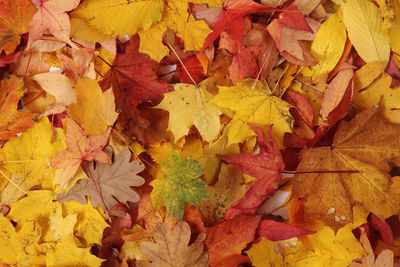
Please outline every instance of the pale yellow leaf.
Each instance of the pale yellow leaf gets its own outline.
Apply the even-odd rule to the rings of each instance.
[[[387,64],[390,54],[390,47],[389,42],[384,33],[383,24],[379,12],[378,7],[368,0],[349,0],[342,4],[343,17],[349,36],[349,38],[354,47],[362,59],[367,62],[376,61],[381,61]]]
[[[73,88],[73,83],[69,79],[69,78],[62,74],[47,72],[49,73],[42,73],[32,76],[32,79],[38,82],[42,88],[44,90],[55,97],[56,101],[55,103],[48,106],[43,116],[54,114],[61,113],[65,110],[65,106],[66,106],[77,101],[75,95]]]

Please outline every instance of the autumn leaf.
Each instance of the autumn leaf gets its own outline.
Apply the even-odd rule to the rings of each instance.
[[[51,250],[46,253],[46,266],[75,265],[84,263],[87,266],[99,266],[103,260],[100,259],[90,253],[90,248],[79,248],[74,240],[74,227],[77,222],[77,214],[70,214],[64,217],[62,215],[61,207],[58,206],[55,210],[55,212],[49,215],[49,224],[53,240],[56,241],[55,245]]]
[[[204,233],[200,233],[192,244],[188,246],[190,238],[190,227],[185,221],[178,221],[171,231],[169,224],[165,223],[158,224],[154,230],[153,237],[156,243],[144,242],[140,244],[140,249],[143,253],[150,261],[150,263],[141,261],[138,261],[138,266],[197,266],[195,267],[207,266],[207,260],[208,258],[207,253],[204,249],[204,243],[205,235]]]
[[[156,62],[150,59],[148,55],[138,52],[140,42],[139,37],[136,35],[131,37],[129,41],[124,46],[124,53],[120,53],[116,56],[113,64],[111,68],[106,74],[100,84],[103,90],[107,90],[112,86],[116,102],[116,109],[120,110],[119,120],[126,129],[130,135],[134,134],[139,137],[139,141],[144,141],[141,135],[150,124],[149,120],[141,114],[141,112],[135,107],[140,103],[147,101],[156,104],[163,98],[163,94],[171,90],[173,88],[158,79],[155,70],[157,66]]]
[[[31,265],[31,257],[35,255],[35,247],[39,246],[38,242],[42,233],[42,228],[35,223],[37,222],[33,221],[27,222],[21,226],[17,227],[20,229],[15,229],[10,220],[9,220],[2,215],[4,214],[0,214],[0,225],[2,230],[0,234],[0,244],[2,248],[0,251],[0,261],[7,264],[16,265],[24,265],[26,266]]]
[[[232,122],[226,127],[230,127],[228,134],[228,145],[242,142],[248,137],[254,135],[247,123],[260,127],[274,124],[272,135],[281,147],[284,132],[292,132],[293,120],[289,112],[291,105],[274,96],[266,84],[250,79],[238,82],[236,86],[220,86],[218,94],[209,102],[217,104],[222,109],[224,113],[232,117]],[[230,110],[229,114],[226,110]]]
[[[307,31],[313,33],[313,31],[305,19],[303,14],[302,13],[296,6],[297,5],[290,5],[288,6],[283,8],[279,15],[276,19],[278,22],[287,26],[294,29]]]
[[[115,104],[113,91],[109,89],[103,93],[97,81],[87,78],[83,78],[75,85],[75,92],[77,101],[68,106],[68,112],[72,119],[78,122],[84,129],[84,135],[100,135],[105,133],[108,127],[113,125],[118,117],[118,113],[115,112]]]
[[[199,202],[199,209],[204,221],[207,225],[211,225],[217,221],[224,218],[225,213],[229,207],[239,200],[246,192],[249,186],[243,185],[243,180],[241,172],[236,168],[231,165],[226,164],[222,164],[219,174],[218,180],[215,184],[211,186],[207,185],[207,191],[210,197],[210,199]]]
[[[260,218],[255,216],[240,215],[232,219],[213,226],[207,229],[205,243],[209,256],[208,264],[212,267],[217,266],[235,266],[241,263],[249,262],[249,257],[241,255],[241,252],[254,238],[255,231],[259,224]]]
[[[61,204],[53,200],[54,192],[42,190],[37,190],[28,192],[28,196],[19,200],[11,205],[11,210],[6,219],[1,215],[0,223],[5,231],[5,235],[0,235],[0,245],[5,248],[0,251],[0,260],[10,264],[27,265],[32,265],[36,264],[39,257],[46,262],[46,266],[75,265],[84,263],[88,266],[98,266],[102,260],[89,253],[92,244],[100,242],[103,230],[107,225],[99,212],[92,207],[87,205],[68,203]],[[18,228],[15,231],[10,219],[18,224]],[[76,240],[74,236],[79,237],[79,244]],[[1,253],[5,253],[10,252],[7,256]],[[11,253],[7,248],[12,248]]]
[[[360,56],[365,62],[382,61],[386,65],[389,60],[390,52],[390,47],[389,42],[384,33],[382,21],[377,7],[371,1],[355,0],[349,0],[342,4],[342,9],[344,21],[349,35],[349,39]]]
[[[239,48],[240,46],[244,31],[244,26],[243,24],[244,16],[248,15],[252,13],[267,11],[272,11],[275,9],[265,6],[261,5],[250,0],[231,0],[224,3],[220,14],[213,23],[212,26],[213,32],[209,34],[204,42],[202,49],[203,50],[207,47],[219,37],[224,30],[235,40]]]
[[[362,205],[378,216],[385,218],[399,212],[399,199],[397,195],[388,193],[388,187],[392,181],[389,174],[390,167],[386,160],[400,156],[400,143],[396,136],[400,126],[386,121],[378,110],[372,109],[364,112],[350,122],[341,122],[331,145],[304,150],[300,156],[301,161],[296,172],[307,172],[303,174],[297,173],[293,182],[293,198],[303,197],[307,198],[305,214],[307,218],[321,220],[326,224],[336,229],[351,221],[353,217],[351,207],[357,203]]]
[[[333,127],[346,115],[353,96],[353,73],[352,66],[344,67],[332,80],[329,84],[324,94],[321,106],[320,115],[322,117],[322,121],[313,138],[312,143],[314,145]]]
[[[262,241],[254,245],[251,249],[246,252],[252,260],[252,264],[257,267],[262,266],[274,265],[279,266],[293,266],[306,264],[310,266],[349,266],[353,260],[364,256],[364,251],[360,244],[352,232],[352,224],[349,224],[342,228],[335,234],[333,230],[326,226],[316,233],[301,238],[297,241],[295,246],[284,246],[291,243],[295,240],[291,239],[285,241],[273,242],[263,238]],[[279,246],[281,253],[275,252],[275,246]]]
[[[79,5],[80,1],[78,0],[73,0],[65,2],[60,3],[60,0],[34,0],[33,2],[38,9],[29,24],[29,37],[27,47],[29,49],[34,41],[38,40],[47,30],[55,37],[62,41],[67,43],[74,47],[76,47],[69,38],[70,32],[70,26],[69,17],[66,12],[71,10],[75,8]]]
[[[260,148],[260,154],[254,154],[224,155],[217,155],[222,159],[242,170],[243,173],[250,175],[256,178],[257,180],[241,199],[231,206],[225,215],[225,218],[231,218],[239,214],[246,214],[251,215],[255,213],[258,207],[265,199],[267,197],[273,194],[277,188],[279,182],[282,177],[281,172],[284,168],[284,164],[278,146],[271,136],[272,126],[270,126],[268,134],[268,140],[265,136],[261,128],[250,126],[257,135],[257,143]]]
[[[298,41],[311,41],[314,39],[315,35],[319,28],[319,23],[310,19],[305,19],[312,31],[305,30],[292,28],[282,24],[277,20],[273,20],[267,27],[267,29],[275,43],[279,51],[289,62],[294,64],[299,65],[311,66],[316,64],[315,60],[305,47]]]
[[[13,75],[10,76],[5,76],[1,81],[0,85],[2,89],[0,93],[0,142],[3,142],[13,136],[20,132],[26,131],[30,127],[33,125],[32,115],[31,114],[18,111],[17,108],[18,102],[23,95],[27,91],[23,86],[23,80],[20,79]]]
[[[7,55],[12,53],[20,43],[20,38],[22,34],[28,32],[28,25],[36,11],[36,9],[32,2],[28,0],[10,0],[6,1],[3,1],[0,11],[0,53],[4,50]]]
[[[173,30],[175,34],[184,41],[184,51],[193,50],[200,50],[207,36],[211,31],[205,21],[195,19],[189,11],[189,3],[194,1],[180,0],[165,0],[166,6],[167,6],[164,11],[162,20],[147,30],[143,30],[139,32],[140,40],[141,38],[140,52],[148,54],[154,60],[159,61],[169,53],[169,49],[164,44],[162,38],[167,29]],[[202,1],[206,3],[211,1]]]
[[[258,234],[268,239],[268,240],[275,241],[289,239],[293,237],[297,237],[299,236],[306,235],[314,233],[314,232],[306,230],[287,224],[279,222],[272,220],[262,220],[257,231]]]
[[[122,151],[115,159],[111,166],[101,163],[97,163],[95,167],[93,163],[89,164],[89,170],[93,177],[103,198],[106,207],[112,215],[121,214],[116,211],[111,209],[118,203],[125,203],[128,201],[135,202],[139,202],[139,195],[135,191],[131,190],[130,186],[139,186],[144,183],[144,179],[136,174],[144,170],[144,166],[137,160],[129,162],[131,155],[130,151]],[[102,202],[93,182],[88,179],[81,179],[66,195],[65,191],[57,196],[58,201],[63,202],[69,201],[73,199],[83,204],[86,204],[86,196],[88,196],[93,207],[102,206]],[[108,147],[105,148],[106,152],[111,156],[113,151]]]
[[[379,255],[375,258],[374,252],[372,248],[369,240],[365,230],[363,227],[360,227],[361,234],[360,237],[360,241],[364,249],[367,253],[367,255],[363,257],[361,263],[357,262],[353,262],[351,266],[354,267],[361,267],[363,266],[376,267],[380,266],[385,267],[393,266],[393,251],[387,249],[382,251]]]
[[[340,8],[335,14],[327,19],[321,26],[316,34],[311,47],[311,52],[318,62],[318,63],[310,69],[313,71],[313,80],[319,76],[327,73],[331,71],[336,65],[340,58],[342,54],[344,49],[347,36],[346,32],[346,28],[343,22],[343,17]]]
[[[67,150],[57,153],[50,163],[52,167],[63,169],[58,182],[61,188],[74,176],[80,165],[84,160],[89,161],[95,160],[101,163],[110,164],[110,157],[104,152],[102,150],[106,144],[110,135],[111,129],[109,128],[104,135],[90,136],[85,136],[82,128],[73,120],[67,117],[66,122],[66,136]]]
[[[154,23],[161,20],[164,7],[164,2],[161,0],[137,1],[113,0],[102,0],[98,1],[88,0],[84,0],[72,14],[72,16],[84,19],[92,26],[100,32],[111,37],[128,35],[132,35],[136,33],[141,29],[147,29]]]
[[[175,148],[162,163],[162,171],[165,177],[155,179],[150,184],[153,188],[151,195],[153,205],[156,210],[162,206],[166,206],[168,214],[172,215],[180,220],[183,216],[184,204],[186,202],[196,206],[200,200],[207,199],[209,198],[205,187],[206,183],[200,179],[197,178],[202,175],[202,171],[203,165],[197,161],[187,157],[182,160],[178,151]]]
[[[368,109],[376,105],[382,105],[384,116],[389,120],[394,123],[400,123],[400,118],[399,116],[400,112],[399,108],[400,108],[399,102],[400,96],[400,92],[399,88],[391,88],[392,78],[388,75],[384,75],[379,78],[372,73],[370,71],[368,75],[365,75],[361,67],[360,72],[357,76],[361,79],[356,79],[355,83],[354,98],[354,104],[358,107],[364,110]],[[372,84],[368,84],[365,77],[373,78],[372,77],[378,78]],[[376,70],[377,71],[381,68],[377,67]],[[369,63],[364,66],[365,68]],[[366,68],[368,70],[371,68]]]
[[[74,84],[68,77],[62,74],[56,73],[42,73],[31,76],[34,81],[38,82],[42,89],[48,93],[54,96],[56,102],[48,106],[46,110],[43,114],[43,116],[65,112],[65,107],[77,101],[73,88]]]
[[[276,243],[265,238],[262,238],[261,242],[258,243],[254,245],[248,250],[247,249],[246,254],[250,257],[251,261],[251,264],[256,267],[267,266],[282,266],[284,265],[284,261],[283,257],[280,253],[276,253],[275,248]]]
[[[53,142],[52,139],[51,124],[47,118],[42,118],[32,127],[20,136],[13,137],[5,144],[1,151],[2,151],[7,159],[3,167],[8,170],[23,178],[29,188],[36,185],[40,185],[42,189],[49,189],[53,188],[54,170],[49,165],[49,161],[59,152],[65,149],[65,135],[63,131],[59,129],[54,129],[53,135],[54,135]]]
[[[212,142],[219,132],[220,122],[219,116],[222,114],[218,107],[214,104],[209,102],[212,97],[212,95],[202,88],[194,85],[180,83],[174,85],[174,91],[165,94],[161,103],[154,108],[164,109],[169,111],[169,120],[168,129],[173,132],[176,142],[182,137],[188,134],[191,126],[195,126],[205,141]]]

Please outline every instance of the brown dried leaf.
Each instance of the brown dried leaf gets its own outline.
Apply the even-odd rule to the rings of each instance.
[[[195,241],[189,246],[188,245],[191,234],[189,225],[183,221],[179,221],[172,230],[167,223],[158,224],[153,233],[153,237],[156,243],[145,242],[141,243],[140,248],[142,252],[151,262],[138,261],[136,265],[140,267],[145,266],[151,266],[164,267],[171,266],[178,267],[182,266],[193,267],[207,266],[208,255],[204,249],[204,244],[203,242],[206,236],[206,233],[200,233]]]
[[[130,186],[139,186],[144,183],[144,179],[136,174],[144,170],[144,166],[137,160],[129,162],[132,153],[128,150],[120,153],[115,159],[111,166],[101,163],[97,163],[95,169],[93,162],[89,164],[89,169],[98,186],[104,200],[105,205],[112,215],[120,215],[121,211],[110,209],[119,203],[116,199],[123,203],[128,201],[133,202],[139,202],[139,195],[135,191],[131,190]],[[61,202],[65,202],[73,199],[83,204],[86,204],[86,195],[90,198],[93,207],[102,206],[100,197],[92,181],[87,179],[83,179],[70,190],[67,195],[65,192],[58,195],[57,199]],[[110,156],[112,153],[112,149],[106,146],[105,150]]]

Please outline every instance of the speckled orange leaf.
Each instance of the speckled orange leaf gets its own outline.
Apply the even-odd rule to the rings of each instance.
[[[353,220],[352,206],[356,204],[361,205],[380,217],[385,218],[400,212],[400,198],[398,194],[388,192],[392,179],[388,172],[392,169],[389,164],[391,159],[400,156],[400,140],[398,136],[400,125],[388,122],[377,109],[372,109],[364,112],[350,122],[342,122],[339,126],[331,145],[304,150],[300,157],[301,161],[296,172],[311,172],[302,174],[296,174],[293,183],[293,198],[306,197],[305,214],[306,218],[319,219],[336,230]]]
[[[12,75],[4,77],[0,84],[0,143],[20,132],[26,131],[30,127],[33,125],[32,114],[17,111],[17,106],[20,99],[24,94],[26,90],[23,86],[23,80]]]

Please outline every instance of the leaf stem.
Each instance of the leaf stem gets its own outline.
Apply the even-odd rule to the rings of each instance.
[[[41,90],[41,92],[33,98],[25,103],[22,104],[22,107],[24,107],[33,102],[36,100],[46,92],[43,90]]]
[[[173,47],[169,44],[168,45],[168,46],[173,52],[178,59],[185,71],[193,83],[196,87],[200,87],[199,86],[192,77],[186,67],[182,61]]]
[[[90,178],[94,184],[96,190],[100,198],[104,209],[107,216],[111,223],[111,217],[106,206],[103,198],[97,184],[94,179],[93,175],[85,160],[83,160],[83,164]]]
[[[13,181],[1,170],[0,169],[0,173],[12,184],[19,190],[25,194],[28,194],[28,192],[23,189],[19,186]]]
[[[112,65],[99,55],[96,55],[96,57],[98,57],[100,59],[107,65],[111,68],[112,68]]]
[[[282,170],[281,173],[290,174],[301,174],[318,173],[360,173],[360,171],[358,170],[347,170],[329,171],[294,171]]]

